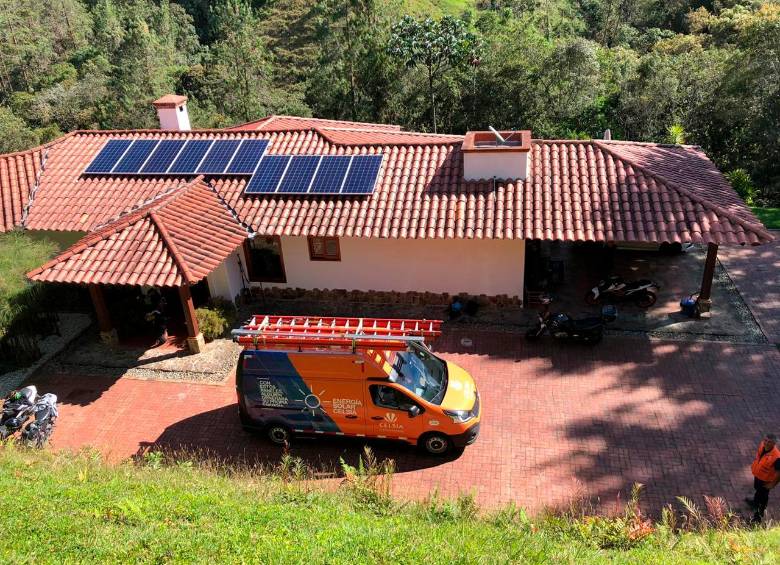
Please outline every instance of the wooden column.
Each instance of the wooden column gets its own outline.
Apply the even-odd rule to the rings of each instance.
[[[711,291],[717,259],[718,244],[709,243],[708,245],[701,287],[699,296],[700,300],[710,300],[711,296]]]
[[[191,294],[189,285],[185,284],[179,287],[179,293],[183,308],[188,337],[192,338],[196,337],[200,333]]]
[[[718,244],[708,243],[707,252],[698,302],[698,314],[704,317],[709,317],[712,305],[711,297],[711,293],[717,259]]]
[[[101,339],[106,343],[115,345],[118,341],[117,332],[113,327],[108,310],[106,305],[102,287],[96,284],[89,284],[88,288],[96,313]]]

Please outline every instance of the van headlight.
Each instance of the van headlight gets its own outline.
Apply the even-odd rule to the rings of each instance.
[[[467,410],[444,410],[445,414],[453,419],[454,423],[459,424],[467,422],[474,417],[471,411]]]

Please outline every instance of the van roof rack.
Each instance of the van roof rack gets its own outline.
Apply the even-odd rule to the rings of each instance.
[[[405,350],[410,342],[422,342],[429,341],[441,335],[442,320],[375,318],[253,315],[244,326],[231,332],[234,341],[245,346],[264,347],[282,347],[302,349],[306,347],[319,348],[365,348],[375,350]]]

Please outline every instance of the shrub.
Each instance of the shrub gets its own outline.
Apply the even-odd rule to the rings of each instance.
[[[207,342],[211,341],[223,335],[229,324],[222,312],[215,309],[205,307],[196,309],[196,316],[200,330]]]
[[[235,324],[237,317],[237,310],[234,302],[225,299],[221,297],[215,297],[210,299],[207,307],[220,313],[225,319],[229,327],[231,327]]]
[[[726,176],[734,189],[745,202],[748,205],[753,205],[755,198],[757,195],[757,190],[752,181],[751,177],[745,169],[739,168],[727,173]]]

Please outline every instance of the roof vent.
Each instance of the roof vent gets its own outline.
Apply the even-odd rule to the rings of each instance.
[[[165,130],[184,131],[189,131],[191,128],[186,104],[188,100],[186,96],[169,94],[164,96],[153,102],[158,114],[161,129]]]
[[[467,132],[462,147],[464,162],[464,180],[504,179],[508,180],[513,179],[525,180],[528,176],[531,141],[531,134],[530,130],[514,131],[497,131],[490,126],[490,131]]]

